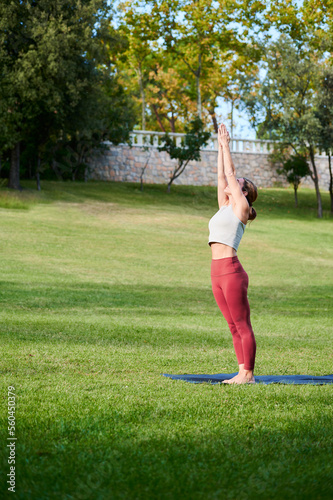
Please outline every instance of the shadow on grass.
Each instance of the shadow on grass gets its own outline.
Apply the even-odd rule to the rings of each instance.
[[[333,438],[333,432],[328,412],[302,420],[290,414],[276,420],[272,416],[253,414],[243,424],[239,416],[232,418],[224,412],[224,418],[219,417],[220,409],[216,406],[216,418],[201,409],[193,408],[190,403],[181,410],[171,406],[164,412],[155,407],[138,408],[128,413],[111,408],[105,413],[104,418],[95,414],[78,421],[42,422],[37,426],[23,420],[17,449],[19,474],[16,497],[20,499],[33,498],[47,499],[51,498],[100,499],[148,499],[193,500],[228,499],[233,500],[238,498],[276,500],[286,499],[295,500],[332,499],[333,485],[329,460]]]

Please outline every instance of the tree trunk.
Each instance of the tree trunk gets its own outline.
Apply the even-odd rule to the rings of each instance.
[[[331,215],[333,215],[333,180],[331,164],[331,154],[329,151],[328,156],[329,165],[330,179],[329,187],[331,206]]]
[[[201,53],[199,53],[198,67],[198,71],[196,73],[197,94],[197,106],[198,116],[201,120],[202,112],[201,91],[200,87],[200,83],[201,65]]]
[[[140,66],[138,70],[139,75],[139,79],[140,91],[142,103],[142,124],[141,128],[142,130],[146,130],[146,122],[145,118],[146,110],[146,104],[144,88],[143,82],[143,78],[141,68]]]
[[[211,117],[214,129],[214,131],[217,135],[218,131],[218,125],[215,112],[214,109],[213,105],[209,110],[208,108],[209,113]]]
[[[234,102],[232,99],[231,104],[231,120],[230,137],[232,141],[233,138],[233,122],[234,106]]]
[[[176,132],[175,127],[175,123],[177,119],[177,118],[178,117],[174,118],[174,115],[172,111],[171,119],[169,121],[171,128],[172,133],[175,133]]]
[[[271,120],[272,116],[271,111],[271,104],[270,89],[270,85],[269,83],[268,90],[268,125],[269,135],[269,139],[272,140],[272,131]]]
[[[152,105],[153,110],[155,114],[157,121],[161,129],[165,134],[166,132],[166,131],[163,125],[159,114],[156,108],[156,105]]]
[[[17,142],[11,151],[11,160],[9,176],[9,180],[8,187],[12,189],[22,190],[22,188],[20,184],[20,142]]]
[[[298,200],[297,193],[298,185],[294,184],[294,190],[295,204],[296,209],[298,206]]]
[[[52,169],[55,172],[57,179],[63,181],[63,178],[61,173],[57,166],[55,159],[53,158],[51,163]]]
[[[315,163],[313,146],[310,146],[309,148],[311,163],[313,168],[313,172],[311,173],[311,177],[315,185],[316,194],[317,200],[317,212],[318,218],[322,218],[323,217],[322,204],[321,196],[319,188],[319,182],[318,175]]]
[[[40,179],[40,166],[41,160],[39,155],[38,154],[37,163],[36,176],[37,186],[37,190],[39,191],[41,190]]]
[[[149,162],[151,155],[152,149],[150,149],[149,154],[148,156],[145,164],[141,171],[140,180],[140,190],[143,191],[143,178],[144,174]]]

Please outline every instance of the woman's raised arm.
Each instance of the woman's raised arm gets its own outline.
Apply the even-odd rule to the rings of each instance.
[[[221,133],[221,127],[226,127],[223,125],[221,125],[218,130],[218,204],[220,208],[227,203],[228,197],[224,191],[228,184],[225,174],[224,165],[223,145]]]
[[[248,205],[240,185],[236,178],[236,173],[234,164],[231,155],[229,144],[229,135],[225,126],[223,123],[220,127],[221,131],[221,141],[223,148],[224,167],[224,171],[228,186],[230,190],[233,197],[235,203],[244,205],[247,209]]]

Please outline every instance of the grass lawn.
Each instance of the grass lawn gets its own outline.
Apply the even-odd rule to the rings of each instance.
[[[173,187],[169,196],[164,186],[146,186],[143,194],[135,184],[44,182],[39,194],[32,183],[22,183],[27,188],[18,195],[2,188],[0,192],[1,269],[0,310],[2,402],[1,409],[1,498],[11,498],[6,481],[9,473],[7,439],[7,386],[16,387],[16,498],[25,500],[68,499],[116,500],[121,499],[202,500],[221,499],[316,500],[333,498],[333,386],[294,386],[282,385],[230,386],[188,383],[164,378],[161,373],[229,373],[237,370],[230,332],[216,304],[210,288],[210,250],[208,244],[208,220],[217,210],[215,188]],[[294,209],[292,189],[260,189],[256,206],[258,217],[247,229],[237,253],[250,278],[249,297],[257,346],[256,374],[333,374],[332,307],[333,236],[328,193],[323,193],[324,219],[316,219],[315,191],[303,189],[299,192],[299,209]]]

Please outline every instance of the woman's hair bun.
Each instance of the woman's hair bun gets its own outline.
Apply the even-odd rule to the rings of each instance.
[[[249,220],[251,221],[255,219],[257,215],[256,211],[252,205],[250,208]]]

